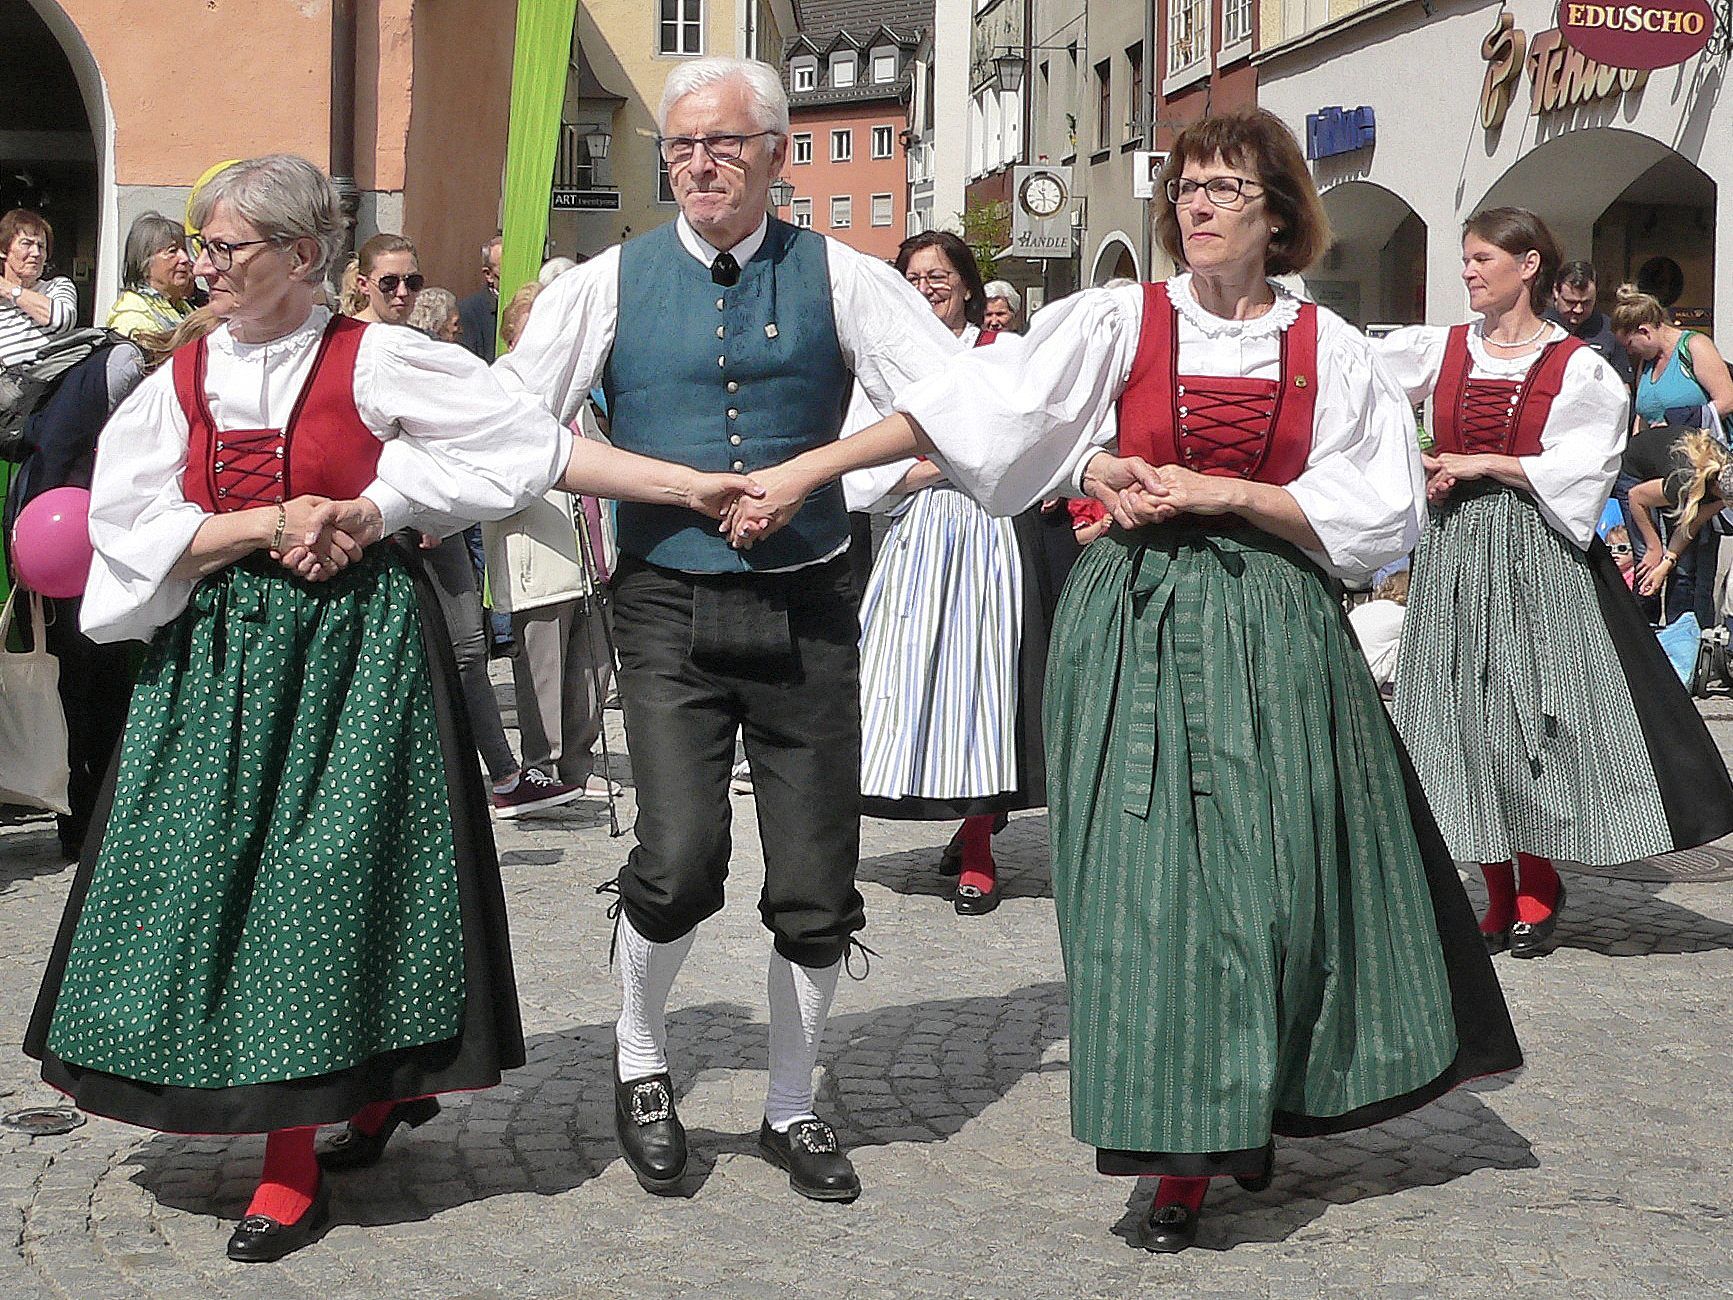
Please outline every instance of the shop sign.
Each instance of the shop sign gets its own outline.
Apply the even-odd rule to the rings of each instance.
[[[1074,204],[1069,166],[1040,166],[1015,167],[1013,174],[1012,234],[1008,251],[1011,256],[1027,258],[1069,258],[1074,254],[1075,240],[1072,213]]]
[[[551,199],[551,208],[556,211],[617,211],[621,209],[620,192],[616,189],[553,189]]]
[[[1371,107],[1364,106],[1348,109],[1332,106],[1306,116],[1306,157],[1313,161],[1346,154],[1371,145],[1375,142],[1375,114]]]
[[[1566,42],[1557,27],[1540,33],[1531,42],[1507,11],[1498,15],[1493,29],[1482,42],[1482,55],[1487,67],[1479,103],[1480,122],[1489,132],[1500,129],[1517,90],[1520,74],[1526,66],[1530,81],[1529,115],[1536,116],[1626,94],[1646,84],[1647,69],[1620,68],[1596,61]]]
[[[1564,41],[1588,58],[1605,65],[1629,69],[1658,69],[1678,65],[1698,54],[1707,46],[1715,27],[1715,15],[1707,0],[1643,0],[1639,3],[1583,3],[1576,0],[1561,0],[1558,9],[1559,30]]]

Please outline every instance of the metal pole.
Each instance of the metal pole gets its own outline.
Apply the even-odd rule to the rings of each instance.
[[[355,177],[355,118],[357,23],[356,0],[332,0],[329,170],[340,201],[344,228],[343,251],[345,255],[354,250],[360,193]]]

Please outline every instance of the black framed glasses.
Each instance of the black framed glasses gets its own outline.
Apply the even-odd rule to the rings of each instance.
[[[225,272],[233,268],[235,252],[248,247],[264,245],[275,245],[283,242],[280,238],[272,237],[243,241],[232,242],[208,239],[200,233],[196,233],[189,238],[189,248],[195,260],[202,256],[207,257],[216,270]]]
[[[1617,556],[1628,555],[1632,553],[1632,546],[1628,543],[1611,543],[1608,548],[1612,555]]]
[[[686,163],[693,159],[697,146],[702,145],[712,161],[730,163],[739,161],[748,141],[764,136],[773,136],[780,133],[773,131],[759,131],[745,134],[722,134],[699,136],[657,136],[657,145],[663,160],[670,164]]]
[[[1176,205],[1186,202],[1201,189],[1211,203],[1218,208],[1231,209],[1239,207],[1264,189],[1262,183],[1254,179],[1235,176],[1220,176],[1200,182],[1190,179],[1168,180],[1165,189],[1168,200]],[[1251,194],[1246,192],[1248,186],[1256,188]]]
[[[425,277],[419,273],[412,273],[407,275],[388,274],[377,277],[371,281],[382,293],[388,296],[395,294],[400,285],[413,294],[421,292],[426,284]]]

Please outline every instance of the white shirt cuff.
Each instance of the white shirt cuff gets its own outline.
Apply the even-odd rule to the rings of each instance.
[[[413,503],[404,495],[377,477],[361,494],[362,498],[374,504],[380,512],[383,521],[382,536],[388,536],[410,525],[415,511]]]

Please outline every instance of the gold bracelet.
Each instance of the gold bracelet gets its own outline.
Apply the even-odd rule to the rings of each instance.
[[[286,510],[280,502],[277,506],[277,520],[270,548],[274,552],[281,552],[286,525]]]

